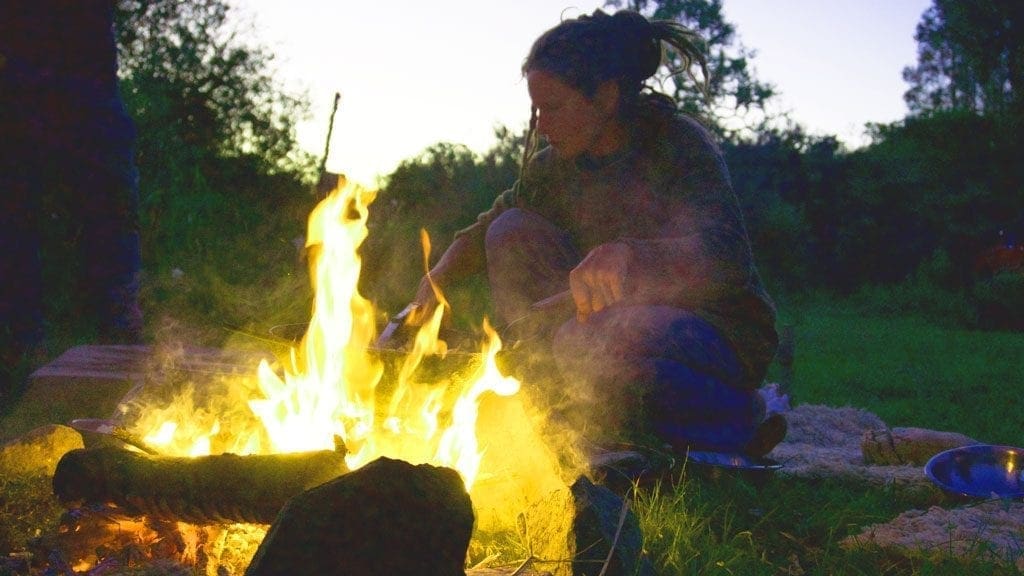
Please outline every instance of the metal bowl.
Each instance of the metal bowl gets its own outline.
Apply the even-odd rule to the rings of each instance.
[[[945,491],[960,496],[983,498],[1017,498],[1024,497],[1024,482],[1022,482],[1022,467],[1024,467],[1024,449],[1015,447],[994,445],[972,445],[948,450],[935,455],[925,464],[925,473],[930,480]]]

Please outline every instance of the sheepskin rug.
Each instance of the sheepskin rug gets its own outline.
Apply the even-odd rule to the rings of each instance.
[[[926,510],[908,510],[890,521],[865,527],[860,533],[844,539],[843,547],[874,546],[911,557],[955,557],[967,560],[978,558],[1000,562],[1024,571],[1024,503],[1005,500],[965,501],[942,497],[942,492],[925,476],[923,464],[934,454],[953,447],[978,443],[973,439],[957,433],[908,428],[891,428],[876,415],[858,408],[815,405],[800,405],[783,411],[788,421],[787,437],[768,456],[784,465],[778,474],[798,478],[842,478],[900,490],[930,491],[936,498],[932,501],[949,502],[948,506],[933,506]]]

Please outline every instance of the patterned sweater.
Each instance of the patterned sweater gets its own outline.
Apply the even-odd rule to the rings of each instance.
[[[777,346],[774,305],[763,286],[753,261],[749,241],[724,160],[708,132],[690,117],[651,107],[638,116],[631,133],[631,146],[600,164],[583,158],[572,163],[557,160],[550,147],[540,151],[531,162],[522,180],[498,196],[491,209],[480,215],[474,224],[457,233],[482,242],[487,226],[499,213],[513,206],[537,212],[568,233],[582,254],[605,242],[626,242],[635,254],[626,275],[626,303],[668,305],[690,310],[717,328],[732,345],[745,369],[745,387],[759,387]]]

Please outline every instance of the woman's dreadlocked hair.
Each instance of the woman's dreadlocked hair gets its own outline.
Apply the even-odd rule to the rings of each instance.
[[[664,60],[664,44],[674,50],[681,60],[681,66],[669,72],[673,75],[685,72],[707,97],[708,70],[703,41],[697,33],[673,20],[649,20],[637,12],[625,10],[610,15],[597,8],[591,15],[563,21],[540,36],[534,43],[522,67],[523,75],[535,70],[551,73],[589,98],[594,96],[599,86],[608,81],[614,81],[619,85],[620,101],[619,116],[627,117],[634,113],[642,98],[675,105],[670,96],[654,92],[644,83],[658,71]],[[536,149],[537,111],[532,107],[520,177]],[[696,62],[701,68],[702,80],[698,82],[691,69]]]

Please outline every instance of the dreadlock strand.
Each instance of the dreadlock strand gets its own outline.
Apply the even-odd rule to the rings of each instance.
[[[538,114],[536,106],[531,106],[531,110],[527,134],[524,142],[522,158],[519,173],[519,179],[522,183],[528,165],[536,150],[537,144],[537,136],[536,131]]]
[[[697,32],[673,20],[658,20],[653,22],[656,38],[672,47],[681,59],[681,65],[669,70],[672,76],[683,73],[691,79],[705,97],[709,99],[709,81],[710,77],[706,54],[706,43]],[[698,80],[691,69],[696,62],[700,67],[702,79]]]

